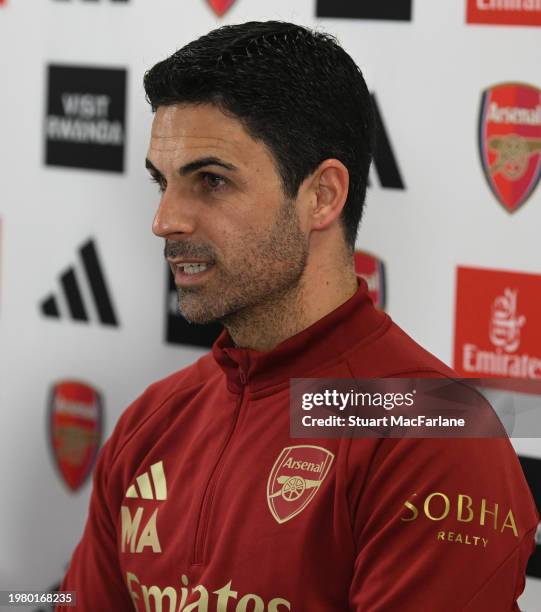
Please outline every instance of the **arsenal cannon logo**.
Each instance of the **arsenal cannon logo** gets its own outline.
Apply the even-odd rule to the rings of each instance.
[[[278,523],[284,523],[300,513],[313,499],[328,473],[334,459],[334,454],[324,448],[310,445],[299,445],[284,448],[278,457],[271,471],[267,484],[267,499],[270,511]]]
[[[530,85],[517,83],[506,83],[487,88],[482,96],[479,125],[479,147],[484,172],[490,187],[496,197],[509,213],[515,212],[533,192],[541,177],[541,89]]]

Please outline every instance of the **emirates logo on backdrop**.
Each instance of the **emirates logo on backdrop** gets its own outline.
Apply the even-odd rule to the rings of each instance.
[[[541,0],[467,0],[467,6],[466,19],[467,23],[502,25],[541,26]]]
[[[490,188],[498,200],[508,212],[514,212],[525,202],[535,189],[541,177],[541,90],[531,85],[515,83],[505,83],[485,89],[482,96],[479,124],[479,147],[483,169]]]
[[[516,351],[519,347],[521,330],[526,321],[526,316],[517,314],[517,305],[518,291],[506,288],[503,293],[495,299],[492,308],[492,316],[490,324],[489,335],[491,341],[494,346],[501,348],[508,353]]]
[[[541,323],[537,314],[541,300],[541,275],[460,267],[458,271],[457,280],[454,367],[460,376],[469,377],[541,380]],[[510,379],[504,384],[511,389],[514,384]]]

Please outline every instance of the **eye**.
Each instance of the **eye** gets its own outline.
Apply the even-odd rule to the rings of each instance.
[[[150,177],[151,182],[156,183],[159,187],[159,192],[163,194],[165,190],[167,185],[166,181],[161,177],[157,175],[152,174]]]
[[[223,177],[219,175],[212,173],[205,172],[200,174],[204,187],[210,191],[215,192],[222,190],[227,184],[227,180]]]

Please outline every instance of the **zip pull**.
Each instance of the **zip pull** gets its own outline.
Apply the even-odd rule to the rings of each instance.
[[[243,368],[239,368],[239,376],[241,383],[241,384],[245,385],[247,381],[247,378],[245,372],[241,369]]]

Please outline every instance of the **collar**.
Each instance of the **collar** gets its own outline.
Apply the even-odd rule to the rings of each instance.
[[[387,315],[373,306],[365,280],[359,278],[359,287],[355,294],[339,307],[305,329],[282,342],[267,353],[235,346],[228,332],[224,329],[213,345],[212,350],[214,358],[226,376],[228,389],[235,393],[240,393],[246,385],[252,392],[282,383],[289,382],[289,378],[302,377],[309,377],[310,373],[331,362],[336,362],[339,357],[364,340],[388,320]]]

